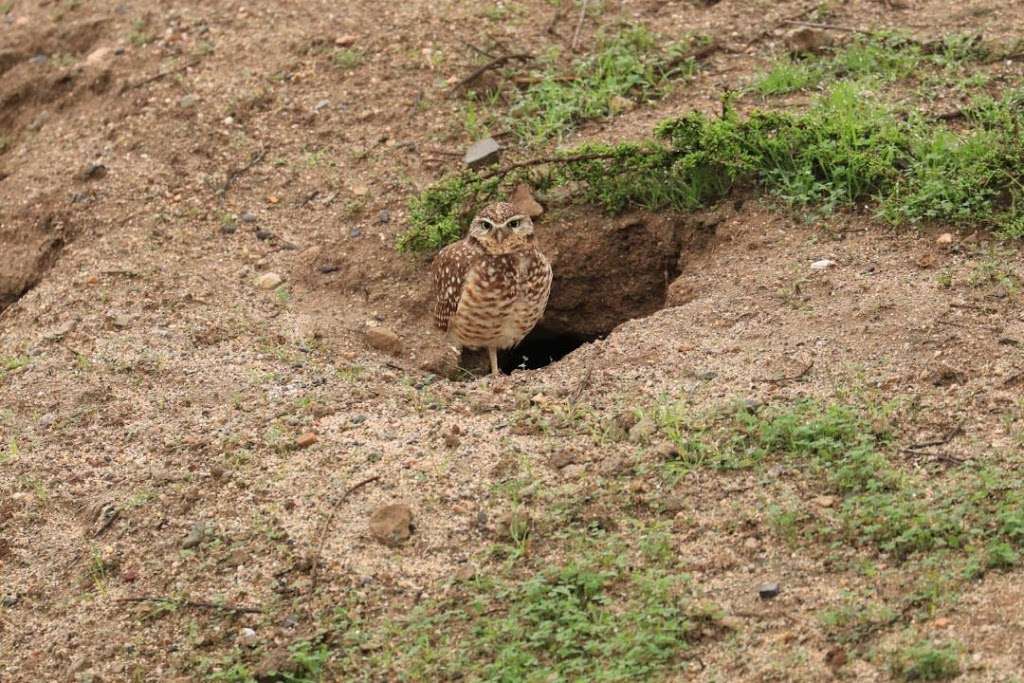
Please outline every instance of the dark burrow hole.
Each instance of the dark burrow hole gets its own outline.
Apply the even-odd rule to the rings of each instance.
[[[514,348],[499,352],[498,360],[501,371],[507,374],[517,370],[542,368],[561,359],[582,346],[601,337],[571,333],[555,333],[539,328],[529,333],[525,339]]]

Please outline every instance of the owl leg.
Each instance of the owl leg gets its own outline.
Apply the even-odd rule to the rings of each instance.
[[[497,360],[497,351],[496,347],[487,347],[488,352],[490,361],[492,375],[501,375]]]

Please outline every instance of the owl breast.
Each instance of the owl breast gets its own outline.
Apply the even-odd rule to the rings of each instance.
[[[452,322],[452,331],[459,344],[473,348],[490,347],[509,348],[520,342],[542,317],[549,296],[552,277],[550,264],[539,250],[525,253],[485,257],[476,262],[467,274],[461,297]]]

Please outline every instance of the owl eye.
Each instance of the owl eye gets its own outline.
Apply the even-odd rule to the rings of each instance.
[[[480,219],[480,223],[481,227],[485,230],[490,230],[494,228],[493,223],[485,219]]]
[[[521,219],[514,219],[508,222],[508,226],[513,229],[515,229],[519,227],[521,223]]]

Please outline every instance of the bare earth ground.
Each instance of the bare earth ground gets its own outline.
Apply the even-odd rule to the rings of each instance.
[[[14,360],[0,383],[0,589],[0,680],[193,680],[204,662],[250,646],[270,653],[317,631],[323,614],[363,590],[380,615],[444,593],[461,570],[485,565],[496,519],[510,506],[495,490],[510,460],[531,472],[539,488],[583,499],[611,472],[622,492],[621,510],[657,510],[667,495],[683,495],[686,506],[669,519],[680,572],[691,573],[698,596],[721,607],[732,635],[699,644],[699,659],[681,663],[673,680],[888,680],[884,659],[855,658],[836,670],[825,659],[832,646],[817,616],[844,592],[900,593],[912,579],[882,556],[874,576],[830,563],[828,548],[795,548],[771,536],[765,510],[775,502],[815,496],[786,476],[694,470],[671,491],[639,465],[655,456],[642,444],[594,438],[589,430],[520,428],[522,424],[557,422],[571,398],[596,424],[669,398],[706,410],[737,400],[783,401],[801,397],[913,397],[916,411],[899,436],[907,444],[926,442],[962,427],[942,448],[906,455],[908,468],[922,472],[985,454],[1011,469],[1021,465],[1024,311],[1019,294],[981,276],[993,267],[1024,273],[1018,250],[966,233],[940,248],[934,234],[894,233],[865,213],[807,221],[763,202],[729,203],[711,212],[714,233],[686,245],[662,311],[629,322],[546,369],[514,372],[505,382],[440,380],[420,369],[439,349],[428,319],[427,259],[394,252],[409,196],[456,166],[468,138],[449,85],[480,63],[467,44],[516,50],[571,41],[577,14],[538,0],[518,2],[497,21],[481,3],[437,2],[26,2],[15,0],[0,21],[0,187],[0,276],[6,292],[29,291],[0,314],[0,358]],[[707,33],[731,45],[658,105],[584,127],[573,140],[630,138],[667,116],[717,109],[723,88],[734,87],[778,55],[782,21],[810,3],[725,0],[709,7],[685,2],[614,2],[583,26],[584,51],[600,25],[632,18],[665,35]],[[1024,670],[1024,597],[1020,569],[988,574],[933,617],[906,627],[964,645],[963,680],[1010,681]],[[830,21],[856,27],[905,27],[924,39],[967,30],[1009,40],[1024,19],[1016,2],[912,0],[904,9],[855,0],[834,6]],[[372,540],[366,520],[379,505],[405,501],[415,512],[415,534],[399,549]],[[138,596],[179,596],[263,609],[236,615],[200,608],[154,617]],[[396,330],[404,348],[393,357],[371,349],[364,339],[367,322]],[[332,65],[329,51],[350,38],[366,59],[352,70]],[[284,276],[286,288],[266,292],[254,284],[267,271]],[[778,580],[784,591],[772,602],[758,600],[757,585]],[[574,452],[577,465],[559,470],[546,465],[560,451]],[[325,533],[320,531],[341,492],[377,476],[338,505]],[[207,535],[188,550],[181,546],[198,521]],[[317,442],[300,450],[293,443],[310,430]],[[956,369],[955,381],[932,381],[944,367]],[[817,273],[809,264],[825,257],[837,265]],[[1006,66],[1006,79],[1020,78],[1020,63]],[[530,543],[544,549],[544,527]]]

